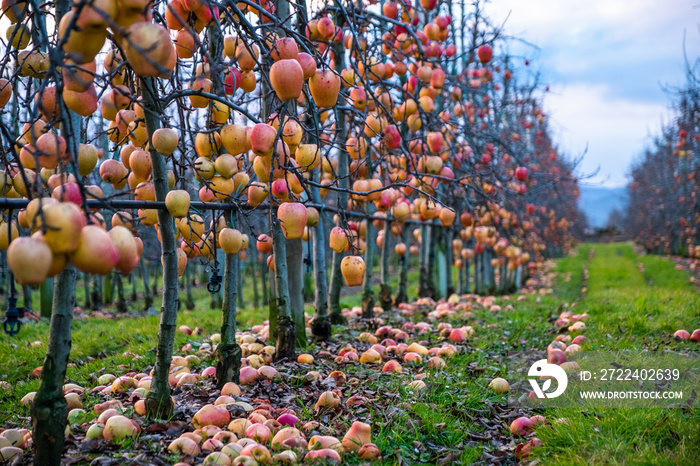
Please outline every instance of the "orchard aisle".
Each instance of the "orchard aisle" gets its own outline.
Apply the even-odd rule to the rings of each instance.
[[[630,243],[581,245],[576,260],[581,269],[571,271],[571,280],[560,284],[557,291],[568,290],[568,300],[576,296],[575,283],[580,284],[580,299],[573,309],[588,313],[585,350],[675,351],[686,352],[700,349],[697,343],[672,338],[677,329],[693,330],[700,327],[700,296],[685,271],[678,270],[673,262],[663,257],[636,254]],[[696,464],[700,449],[700,416],[697,409],[603,409],[583,412],[576,409],[549,410],[543,414],[553,422],[537,429],[535,434],[543,443],[542,453],[550,464]]]
[[[379,314],[373,325],[356,320],[336,332],[332,342],[315,344],[296,362],[271,363],[265,329],[261,324],[238,335],[248,366],[241,374],[241,383],[218,391],[212,382],[213,346],[218,340],[218,311],[197,311],[178,315],[178,324],[201,329],[193,334],[178,332],[172,372],[176,410],[172,421],[155,424],[142,418],[142,403],[154,357],[152,346],[158,320],[152,317],[111,320],[88,318],[74,322],[75,339],[66,388],[72,408],[69,443],[64,456],[79,464],[174,464],[255,464],[263,464],[271,457],[290,460],[316,456],[353,465],[374,459],[379,464],[509,464],[538,461],[542,464],[695,464],[700,454],[700,417],[695,409],[622,410],[520,409],[509,405],[501,383],[490,383],[496,378],[508,377],[508,352],[519,351],[543,359],[556,338],[571,347],[568,337],[587,336],[581,349],[694,350],[697,344],[671,338],[678,328],[698,328],[700,298],[687,274],[664,258],[636,255],[630,244],[581,245],[576,255],[562,259],[526,284],[525,294],[502,298],[466,296],[436,303],[422,299],[391,313]],[[0,339],[0,377],[8,384],[0,388],[0,426],[29,440],[28,396],[39,384],[31,374],[40,363],[46,331],[42,323],[26,327],[18,340]],[[21,446],[25,461],[32,461],[30,440]],[[585,331],[576,328],[574,316],[584,314]],[[117,427],[122,415],[137,424],[124,423],[126,434]],[[292,437],[282,446],[283,437]]]

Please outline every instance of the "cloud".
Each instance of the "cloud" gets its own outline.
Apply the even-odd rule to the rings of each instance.
[[[566,87],[560,94],[554,93],[548,96],[545,107],[560,145],[564,152],[576,157],[587,147],[588,151],[580,167],[580,174],[591,174],[599,169],[599,173],[590,181],[603,183],[607,186],[625,186],[630,163],[634,156],[642,152],[648,140],[649,134],[653,134],[667,112],[665,105],[634,101],[614,96],[607,86],[578,83]]]
[[[497,25],[511,13],[505,28],[507,33],[524,39],[537,46],[539,50],[513,42],[511,52],[532,56],[534,65],[541,70],[544,80],[551,84],[552,91],[546,99],[545,106],[560,132],[562,147],[571,154],[579,154],[588,146],[588,153],[582,165],[582,172],[590,172],[600,165],[600,175],[595,178],[610,186],[623,185],[631,162],[644,148],[648,135],[656,133],[663,118],[668,119],[669,98],[663,89],[664,85],[677,86],[684,82],[684,44],[691,63],[700,55],[700,36],[694,4],[678,0],[634,0],[590,0],[586,3],[567,0],[499,0],[486,4],[487,13]]]

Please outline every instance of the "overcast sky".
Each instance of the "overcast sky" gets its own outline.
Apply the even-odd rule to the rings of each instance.
[[[700,55],[700,0],[521,0],[492,0],[485,8],[488,16],[496,23],[501,24],[509,14],[505,33],[525,39],[538,47],[534,48],[513,43],[510,53],[522,53],[531,58],[533,67],[540,70],[551,90],[546,100],[545,109],[549,114],[561,148],[570,155],[580,155],[587,147],[588,151],[581,166],[581,174],[592,173],[599,168],[599,174],[590,181],[599,185],[623,187],[632,160],[641,153],[651,134],[656,133],[663,119],[668,119],[668,98],[661,87],[683,83],[684,47],[691,62]],[[0,22],[0,30],[5,31],[7,20],[3,18]]]
[[[627,184],[626,176],[631,161],[643,151],[649,135],[657,132],[661,122],[669,118],[668,106],[669,100],[663,89],[667,85],[680,85],[684,80],[684,47],[691,62],[700,55],[700,0],[589,0],[585,2],[570,0],[495,0],[484,8],[495,23],[501,23],[510,13],[505,32],[525,39],[538,47],[527,52],[551,88],[545,107],[551,117],[560,147],[570,154],[581,154],[588,146],[588,152],[581,166],[581,173],[592,173],[600,166],[600,173],[591,181],[607,186],[622,186]],[[524,51],[521,46],[514,45],[514,51]]]

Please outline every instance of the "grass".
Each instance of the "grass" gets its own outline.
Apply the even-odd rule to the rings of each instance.
[[[693,343],[676,341],[670,337],[679,328],[695,329],[700,325],[700,296],[688,279],[688,274],[675,269],[675,265],[666,259],[651,256],[637,257],[630,244],[600,244],[593,247],[595,255],[588,265],[589,276],[587,297],[578,303],[580,313],[584,310],[590,314],[587,334],[593,349],[614,350],[694,350]],[[700,451],[700,415],[696,409],[604,409],[584,412],[572,409],[557,409],[547,413],[547,417],[568,419],[567,427],[547,426],[537,430],[537,435],[546,445],[542,452],[546,464],[564,465],[607,464],[696,464]],[[582,251],[586,251],[592,247],[584,244],[579,250],[578,262],[584,267]],[[640,262],[644,267],[642,272],[639,267]]]
[[[647,256],[637,257],[630,244],[581,245],[575,254],[557,261],[557,279],[553,294],[528,296],[525,301],[499,300],[499,306],[514,305],[514,310],[495,312],[479,308],[469,320],[451,322],[456,326],[468,324],[477,332],[443,370],[437,371],[404,363],[404,374],[384,374],[359,363],[342,367],[348,379],[355,377],[363,382],[356,390],[371,400],[370,404],[351,412],[372,420],[373,438],[385,457],[380,464],[470,464],[495,458],[514,462],[512,437],[508,431],[512,410],[504,395],[495,395],[487,386],[492,377],[507,377],[508,352],[535,350],[542,352],[557,334],[554,323],[564,304],[575,303],[575,311],[589,313],[587,336],[591,346],[587,349],[694,350],[693,343],[679,342],[670,337],[677,328],[700,328],[700,297],[686,274],[665,258]],[[696,464],[700,454],[700,416],[696,409],[604,409],[583,411],[579,409],[546,409],[542,413],[550,422],[535,432],[546,446],[535,453],[541,464]],[[85,318],[74,322],[69,380],[93,386],[95,374],[105,370],[114,372],[118,366],[147,368],[153,365],[158,316],[121,319]],[[30,377],[31,371],[43,361],[48,323],[26,326],[18,338],[0,337],[0,378],[11,383],[10,391],[0,394],[0,426],[26,425],[27,410],[18,409],[18,399],[38,387],[38,380]],[[207,293],[196,295],[197,304],[194,311],[181,311],[178,323],[203,328],[206,334],[218,332],[221,311],[208,309]],[[417,396],[406,388],[411,373],[427,372],[428,390]],[[243,324],[259,323],[266,318],[266,310],[254,310],[249,306],[240,311]],[[303,408],[302,420],[313,420],[313,403],[300,386],[297,404]],[[334,337],[338,344],[357,344],[358,329],[337,329]],[[416,296],[419,274],[414,268],[409,275],[409,294]],[[202,339],[177,333],[176,348]],[[359,294],[343,296],[344,306],[360,305]],[[435,332],[423,336],[428,347],[442,343]],[[346,456],[348,464],[359,464],[356,456]],[[248,287],[244,290],[247,304],[253,301]],[[348,423],[342,415],[334,420],[335,425]],[[567,418],[567,424],[551,424],[557,418]],[[127,352],[143,356],[137,362]],[[418,314],[414,320],[425,320],[425,314]],[[88,409],[97,398],[87,400]],[[42,341],[43,345],[33,346],[32,341]]]

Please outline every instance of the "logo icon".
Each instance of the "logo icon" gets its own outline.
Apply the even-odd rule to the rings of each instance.
[[[537,397],[541,399],[546,398],[555,398],[561,395],[566,389],[568,382],[568,378],[566,373],[562,368],[557,365],[548,363],[546,359],[542,359],[535,362],[530,368],[528,372],[528,377],[547,377],[541,388],[536,379],[529,378],[529,381]],[[548,392],[552,382],[552,378],[556,380],[557,386],[556,391]]]

